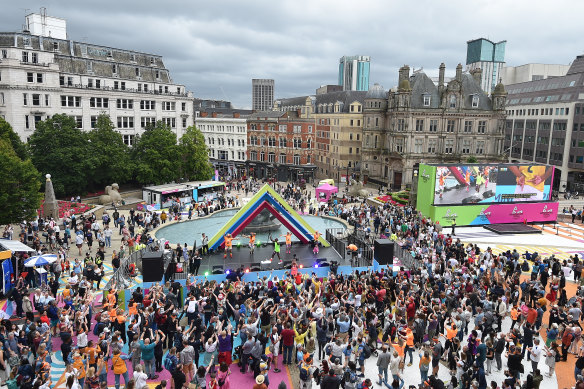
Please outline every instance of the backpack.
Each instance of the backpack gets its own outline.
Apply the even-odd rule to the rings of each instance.
[[[363,347],[362,354],[363,352],[364,359],[367,359],[371,356],[371,352],[372,353],[370,348],[369,345],[365,344]]]
[[[309,367],[303,363],[300,368],[299,371],[299,376],[301,381],[309,381],[310,377],[309,371]]]
[[[164,368],[168,370],[171,373],[176,369],[177,363],[178,365],[176,356],[172,355],[167,355],[165,359],[164,360]]]

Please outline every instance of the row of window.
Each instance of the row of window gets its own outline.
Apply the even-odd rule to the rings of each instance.
[[[287,154],[282,153],[278,155],[278,163],[285,164],[291,162],[296,165],[301,165],[301,156],[297,154],[293,155],[291,161],[288,158]],[[266,153],[262,151],[259,154],[259,160],[258,157],[258,151],[249,151],[249,159],[252,161],[257,161],[266,162]],[[276,163],[276,153],[270,151],[267,155],[267,162],[272,163]],[[306,154],[306,164],[311,164],[311,156]]]
[[[246,127],[244,126],[222,125],[199,125],[198,127],[201,131],[218,132],[230,132],[245,133],[246,131]]]
[[[95,78],[87,78],[87,84],[85,85],[80,84],[80,86],[85,86],[92,89],[98,89],[107,88],[106,81],[107,80],[103,80]],[[69,86],[67,87],[79,86],[74,84],[74,77],[61,75],[59,78],[60,86]],[[126,87],[126,82],[114,80],[110,87],[116,90],[128,90],[132,91],[133,89]],[[143,92],[148,93],[150,89],[149,84],[145,83],[137,83],[137,92]],[[158,85],[158,92],[167,94],[171,92],[168,85]],[[181,94],[183,89],[179,86],[177,86],[176,93]],[[151,90],[155,90],[155,88]]]
[[[292,142],[288,142],[287,138],[283,137],[277,138],[273,137],[263,138],[264,137],[259,138],[252,135],[249,139],[249,145],[254,146],[262,146],[275,147],[278,143],[280,148],[292,147],[296,149],[303,148],[303,144],[302,139],[298,138],[293,138]],[[311,139],[309,137],[304,144],[304,148],[310,149],[312,145]]]
[[[229,157],[229,152],[225,150],[217,150],[217,159],[220,160],[229,160],[228,155]],[[244,160],[245,158],[245,152],[239,151],[237,151],[237,159],[240,160]],[[215,158],[215,149],[210,149],[209,152],[209,156],[213,158]],[[231,160],[235,160],[235,152],[231,150]]]
[[[427,147],[424,147],[424,138],[415,138],[412,152],[419,154],[427,152],[428,153],[436,153],[441,151],[438,149],[439,140],[435,138],[431,138],[427,140]],[[485,148],[486,142],[483,140],[476,140],[474,150],[472,139],[463,139],[459,151],[462,154],[469,154],[473,153],[479,155],[484,154],[486,149]],[[446,154],[453,154],[457,152],[455,143],[455,139],[445,139],[442,152]],[[403,153],[406,149],[406,143],[404,139],[398,138],[394,140],[394,152]]]
[[[235,139],[229,138],[227,138],[227,146],[235,146]],[[245,140],[241,139],[237,139],[237,146],[240,147],[245,147]],[[226,145],[225,144],[225,139],[223,138],[217,138],[217,145],[222,146]],[[209,136],[207,144],[210,145],[215,145],[215,138]]]
[[[539,109],[527,109],[507,110],[507,116],[535,116],[544,115],[542,116],[554,115],[554,108],[543,108]],[[562,108],[556,107],[555,110],[555,116],[569,115],[569,107]],[[580,109],[577,106],[576,110],[576,114],[579,114]]]
[[[81,97],[79,96],[61,95],[61,107],[81,107]],[[97,97],[90,97],[90,108],[109,108],[109,98]],[[134,109],[134,100],[130,99],[116,99],[116,107],[119,109]],[[156,104],[155,100],[140,100],[140,110],[155,110]],[[162,111],[175,111],[176,106],[174,102],[162,102]],[[32,105],[36,106],[40,105],[40,94],[32,94]],[[29,105],[29,96],[26,92],[23,96],[23,105]],[[49,106],[49,95],[45,94],[45,106]],[[187,110],[186,102],[183,102],[181,107],[183,112]]]
[[[251,131],[262,131],[262,130],[271,132],[275,131],[275,124],[267,124],[263,126],[260,124],[253,123],[249,125]],[[292,132],[295,133],[302,133],[302,125],[293,125]],[[286,124],[282,124],[278,126],[278,132],[287,132],[288,128]],[[306,129],[308,133],[312,133],[313,127],[312,125],[307,125]]]

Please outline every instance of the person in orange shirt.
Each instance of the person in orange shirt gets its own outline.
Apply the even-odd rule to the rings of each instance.
[[[92,367],[97,370],[97,365],[98,355],[100,351],[100,347],[99,346],[95,346],[93,341],[91,339],[85,349],[84,355],[85,354],[88,361],[89,367]]]
[[[290,231],[288,231],[284,237],[285,237],[286,247],[286,253],[291,253],[291,248],[292,240],[291,242],[292,235]]]
[[[125,345],[126,342],[127,344],[126,333],[126,328],[125,324],[126,322],[126,318],[125,314],[123,310],[118,308],[116,312],[115,324],[116,330],[120,332],[120,336]]]
[[[256,233],[252,232],[248,237],[249,238],[249,242],[248,244],[250,251],[250,255],[253,255],[254,253],[256,237]]]
[[[138,312],[137,308],[138,304],[131,299],[128,304],[128,312],[130,316],[133,316],[138,314]]]
[[[517,305],[514,305],[510,312],[510,316],[512,320],[512,324],[511,329],[512,330],[517,322],[519,317],[519,312],[517,308]]]
[[[129,380],[128,369],[125,360],[129,359],[130,357],[126,355],[122,355],[120,349],[116,348],[113,353],[111,360],[115,379],[115,384],[116,388],[119,388],[120,382],[120,375],[124,376],[124,381],[127,387]]]
[[[445,348],[443,355],[447,355],[446,353],[452,346],[453,339],[457,336],[458,332],[457,325],[453,322],[451,322],[451,326],[449,327],[445,326],[446,335],[441,334],[441,335],[446,337]]]
[[[406,335],[404,336],[399,336],[401,337],[405,340],[406,344],[404,352],[407,352],[410,358],[410,360],[407,366],[411,366],[413,362],[414,340],[414,335],[412,329],[408,326],[406,329]],[[404,357],[404,361],[405,363],[405,359]]]
[[[227,256],[227,253],[229,250],[230,258],[234,257],[232,255],[232,243],[233,239],[232,235],[228,233],[224,237],[225,245],[225,249],[224,260]]]
[[[315,255],[319,253],[319,241],[321,234],[317,231],[315,231],[314,234],[314,243],[313,254],[315,254]]]
[[[73,366],[77,371],[77,376],[80,386],[83,388],[84,383],[86,374],[85,367],[84,359],[82,357],[79,353],[80,352],[76,352],[73,356]]]
[[[117,296],[117,292],[113,287],[109,292],[107,296],[108,303],[106,304],[108,305],[110,309],[116,306]]]

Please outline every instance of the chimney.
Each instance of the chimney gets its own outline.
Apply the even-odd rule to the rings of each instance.
[[[236,112],[233,113],[233,118],[240,118],[240,113]]]
[[[404,73],[405,67],[407,65],[403,65],[405,66],[400,67],[398,74],[398,85],[400,85],[402,81],[406,78],[405,71]]]
[[[202,112],[201,111],[200,116],[204,118],[207,117],[208,117],[208,112]]]
[[[445,64],[443,63],[441,63],[439,67],[439,78],[438,85],[439,87],[443,87],[444,86],[445,68]]]
[[[470,72],[473,77],[473,78],[475,81],[480,87],[481,83],[482,75],[482,70],[481,68],[477,68],[475,69],[474,69]]]
[[[457,81],[462,82],[462,65],[459,63],[456,68],[456,79]]]
[[[217,112],[213,112],[212,114],[212,118],[217,118]]]

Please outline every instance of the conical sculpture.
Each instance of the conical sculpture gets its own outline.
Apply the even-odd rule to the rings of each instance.
[[[58,221],[59,217],[59,208],[57,200],[55,194],[50,174],[46,174],[45,195],[43,211],[43,215],[45,219],[52,218]]]

